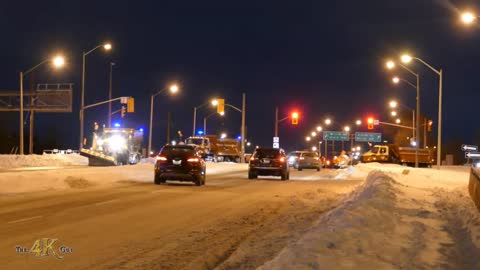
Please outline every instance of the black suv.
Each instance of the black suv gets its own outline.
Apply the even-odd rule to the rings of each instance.
[[[198,186],[205,184],[206,176],[206,164],[197,151],[195,146],[189,145],[165,145],[156,158],[154,182],[158,184],[164,183],[168,180],[189,181],[193,182]]]
[[[289,180],[289,167],[287,163],[287,158],[284,151],[282,149],[268,148],[257,148],[254,153],[250,159],[249,163],[248,178],[251,179],[256,179],[259,175],[276,176],[280,176],[282,180]]]

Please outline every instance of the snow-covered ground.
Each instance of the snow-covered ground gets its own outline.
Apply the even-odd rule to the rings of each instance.
[[[29,169],[36,168],[40,169],[51,168],[59,168],[69,166],[84,166],[88,165],[88,159],[77,154],[46,154],[44,155],[0,155],[0,171],[5,170],[31,168]]]
[[[469,178],[468,168],[456,167],[445,167],[440,170],[407,168],[395,165],[361,164],[355,170],[369,172],[367,179],[356,191],[346,197],[339,207],[320,217],[316,224],[307,231],[300,240],[284,248],[275,258],[263,265],[260,269],[480,269],[480,215],[468,195],[467,187]]]

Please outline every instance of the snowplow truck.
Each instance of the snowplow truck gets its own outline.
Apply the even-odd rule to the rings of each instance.
[[[102,132],[94,132],[92,142],[90,149],[81,149],[80,155],[87,157],[89,161],[89,166],[113,166],[131,164],[137,164],[141,159],[140,149],[143,136],[143,132],[128,128],[104,128]]]
[[[397,145],[391,144],[386,145],[377,145],[373,146],[370,150],[364,153],[361,157],[361,161],[365,163],[372,162],[387,163],[391,163],[400,164],[406,166],[415,166],[416,160],[416,148],[412,147],[400,147]],[[418,149],[418,160],[419,166],[424,167],[431,167],[433,162],[431,150],[427,149]]]

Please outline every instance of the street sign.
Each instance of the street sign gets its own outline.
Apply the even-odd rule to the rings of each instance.
[[[461,150],[466,151],[478,151],[478,146],[472,145],[468,145],[464,144],[461,146]]]
[[[355,141],[360,142],[382,142],[382,133],[361,132],[355,132]]]
[[[278,149],[279,147],[279,143],[277,142],[275,143],[273,143],[273,148],[274,148]]]
[[[279,137],[273,137],[273,143],[279,143]]]
[[[349,134],[348,132],[334,131],[324,131],[323,134],[323,140],[332,141],[348,141],[349,139]]]
[[[476,159],[480,159],[480,152],[466,152],[465,154],[465,158]]]
[[[374,125],[379,125],[379,120],[374,120]]]

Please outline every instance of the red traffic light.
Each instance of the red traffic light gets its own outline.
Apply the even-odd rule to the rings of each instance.
[[[299,116],[298,112],[293,112],[291,115],[291,121],[292,125],[298,125],[298,120]]]

